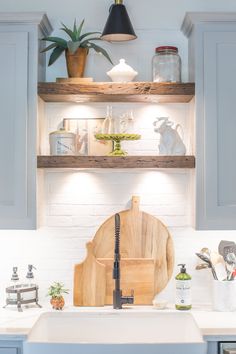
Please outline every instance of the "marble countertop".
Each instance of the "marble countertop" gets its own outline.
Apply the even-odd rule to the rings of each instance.
[[[207,306],[197,306],[188,312],[192,314],[203,335],[206,340],[236,340],[236,312],[214,312]],[[41,309],[37,308],[26,308],[23,312],[19,312],[14,308],[0,309],[0,340],[22,340],[26,339],[28,334],[35,323],[42,313],[53,311],[50,307],[46,306]],[[83,307],[80,308],[70,306],[65,307],[64,311],[69,312],[114,312],[113,308],[109,306],[97,308],[89,308]],[[150,306],[139,306],[137,307],[130,307],[128,311],[137,312],[171,312],[176,311],[173,306],[171,306],[164,310],[158,310]],[[177,312],[181,314],[181,310]],[[126,311],[125,310],[117,310],[119,311]]]

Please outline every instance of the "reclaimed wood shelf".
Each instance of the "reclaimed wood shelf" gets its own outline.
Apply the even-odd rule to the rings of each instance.
[[[111,169],[120,168],[120,169],[127,168],[195,168],[195,156],[128,156],[122,157],[100,156],[38,156],[38,168],[113,168]]]
[[[46,102],[125,102],[157,103],[189,103],[195,94],[195,83],[165,83],[143,82],[118,83],[106,82],[96,82],[75,84],[67,83],[44,82],[38,84],[38,95]]]

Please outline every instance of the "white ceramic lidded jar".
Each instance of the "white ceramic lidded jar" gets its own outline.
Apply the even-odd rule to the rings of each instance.
[[[181,59],[178,53],[178,48],[173,46],[161,46],[156,48],[156,53],[153,59],[152,65],[153,69],[153,81],[156,82],[181,82]]]
[[[113,67],[112,70],[108,71],[107,74],[112,80],[114,82],[129,82],[133,80],[138,74],[133,68],[125,63],[125,59],[120,59],[119,64]]]
[[[50,155],[55,155],[53,156],[62,155],[75,155],[76,149],[76,136],[74,133],[67,131],[63,128],[60,129],[60,130],[52,132],[49,136],[50,146]]]

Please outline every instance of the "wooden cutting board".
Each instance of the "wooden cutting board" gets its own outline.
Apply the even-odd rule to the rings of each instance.
[[[155,295],[154,288],[155,266],[153,259],[145,259],[132,258],[128,259],[122,259],[120,263],[121,269],[121,282],[120,282],[123,295],[130,295],[132,289],[135,295],[134,300],[134,305],[149,305],[152,301]],[[101,259],[103,258],[97,260],[106,266],[106,291],[105,304],[110,305],[113,303],[113,291],[114,287],[113,272],[113,259]]]
[[[172,275],[174,264],[174,248],[172,238],[167,228],[160,220],[153,216],[140,210],[139,208],[140,198],[134,196],[132,199],[131,209],[119,212],[120,216],[121,226],[120,244],[121,258],[150,258],[154,260],[155,264],[155,272],[154,287],[155,293],[159,293],[163,289],[164,289]],[[93,240],[94,250],[94,254],[96,258],[113,258],[114,250],[114,232],[115,220],[114,215],[104,222],[98,230]]]
[[[140,211],[139,206],[139,197],[133,197],[132,202],[131,209],[119,212],[120,216],[121,226],[120,248],[122,261],[121,266],[121,284],[123,292],[129,294],[131,289],[135,290],[135,304],[150,304],[155,294],[164,289],[172,275],[174,263],[174,249],[171,236],[165,225],[158,219],[147,213]],[[88,254],[81,271],[81,265],[75,266],[74,299],[75,306],[101,306],[103,300],[104,304],[111,304],[112,300],[112,292],[114,285],[112,274],[115,238],[114,234],[115,224],[114,214],[100,226],[88,250]]]
[[[104,306],[105,301],[106,285],[106,270],[105,265],[98,262],[94,256],[93,251],[93,246],[92,241],[86,244],[87,250],[87,256],[84,262],[80,264],[75,265],[74,274],[74,306]]]

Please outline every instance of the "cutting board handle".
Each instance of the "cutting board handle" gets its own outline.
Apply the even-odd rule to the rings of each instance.
[[[134,211],[139,211],[140,201],[140,197],[138,196],[132,196],[131,205],[131,209]]]

